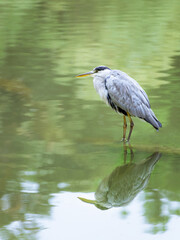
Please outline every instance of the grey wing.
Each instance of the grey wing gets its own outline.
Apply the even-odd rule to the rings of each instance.
[[[147,95],[145,92],[137,82],[126,74],[122,72],[116,70],[115,74],[113,74],[106,79],[106,86],[110,97],[112,102],[119,107],[130,114],[130,115],[141,118],[153,125],[157,130],[161,125],[155,116],[152,110],[151,111],[149,100]]]

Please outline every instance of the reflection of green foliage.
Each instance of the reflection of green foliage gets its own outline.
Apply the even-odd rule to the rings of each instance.
[[[148,223],[152,224],[152,228],[150,231],[154,234],[158,233],[159,232],[163,232],[167,230],[167,224],[170,218],[169,213],[164,214],[163,211],[164,213],[163,209],[165,205],[161,200],[161,196],[157,191],[153,191],[151,194],[147,194],[147,199],[144,205],[145,212],[144,215],[145,215],[148,222]]]
[[[149,185],[149,189],[155,188],[159,190],[148,190],[146,194],[144,206],[144,214],[146,218],[146,221],[152,225],[150,232],[155,233],[165,231],[167,230],[167,224],[170,219],[170,216],[174,214],[179,215],[179,207],[171,206],[171,201],[174,202],[174,201],[179,202],[180,190],[178,184],[175,183],[179,177],[179,164],[178,166],[179,159],[179,155],[174,155],[174,158],[170,155],[165,155],[161,158],[163,159],[162,163],[160,160],[159,170],[157,166],[156,170],[162,174],[155,174],[151,180]]]
[[[121,218],[126,219],[128,217],[129,213],[128,211],[127,213],[127,211],[123,209],[121,212]]]
[[[90,69],[96,65],[105,64],[115,68],[120,68],[136,78],[142,85],[150,96],[151,104],[158,117],[163,123],[163,128],[158,135],[146,124],[135,120],[136,125],[132,139],[137,145],[141,144],[150,146],[154,145],[172,148],[179,152],[180,137],[177,133],[179,129],[179,124],[177,120],[179,115],[179,103],[178,96],[180,60],[179,53],[179,1],[164,1],[160,0],[153,2],[140,0],[127,2],[115,0],[111,1],[71,1],[57,0],[49,1],[31,0],[21,1],[17,0],[11,1],[0,0],[0,168],[0,198],[8,196],[9,210],[0,212],[0,227],[9,224],[15,220],[25,223],[27,213],[35,214],[34,219],[41,215],[48,215],[50,207],[48,202],[52,193],[59,192],[58,183],[63,182],[70,184],[66,189],[70,191],[92,191],[102,177],[106,175],[116,167],[119,151],[119,147],[110,144],[121,137],[120,125],[122,119],[100,102],[92,86],[92,80],[75,80],[74,75]],[[164,165],[161,161],[158,166],[161,174],[154,175],[150,182],[150,186],[158,188],[170,202],[178,199],[179,189],[176,183],[179,165],[174,159],[180,156],[165,155],[167,161]],[[153,225],[168,221],[168,217],[162,215],[161,209],[163,204],[156,195],[152,195],[152,201],[147,201],[145,205],[145,212],[147,216],[147,221]],[[23,192],[22,182],[38,183],[38,194]],[[5,229],[7,239],[17,239],[14,234]],[[25,240],[31,230],[20,233]],[[178,210],[170,209],[170,213],[179,214]],[[150,207],[155,205],[154,212],[149,212]],[[140,154],[137,149],[136,155]]]
[[[168,219],[167,216],[162,216],[162,212],[163,202],[161,200],[161,196],[158,191],[154,191],[152,192],[147,194],[146,197],[147,197],[146,199],[147,201],[145,203],[146,214],[145,214],[148,219],[149,222],[153,224],[157,224],[162,222],[167,223]]]
[[[1,74],[4,79],[20,79],[30,88],[33,95],[33,100],[57,100],[61,99],[60,103],[65,111],[63,123],[67,137],[76,140],[82,136],[99,138],[99,133],[103,132],[104,126],[116,126],[115,118],[110,118],[104,105],[96,104],[88,100],[99,99],[94,91],[90,80],[74,80],[71,75],[82,71],[82,68],[90,68],[97,64],[107,63],[111,66],[119,66],[146,86],[156,87],[163,86],[163,91],[146,89],[150,95],[152,106],[159,118],[163,123],[163,128],[159,137],[156,133],[155,143],[162,141],[164,145],[178,146],[179,137],[175,132],[174,124],[169,121],[169,136],[165,138],[162,133],[166,134],[167,119],[174,115],[170,111],[169,105],[172,101],[168,97],[171,93],[171,89],[168,84],[162,85],[171,81],[175,70],[171,69],[171,75],[166,78],[156,78],[169,73],[161,71],[169,67],[169,56],[176,53],[179,41],[178,34],[178,24],[174,24],[172,29],[170,22],[179,23],[179,16],[178,12],[179,4],[158,0],[157,5],[139,0],[134,3],[125,4],[121,1],[106,2],[106,15],[101,1],[84,10],[83,1],[80,8],[75,8],[78,3],[67,3],[63,1],[29,1],[19,4],[18,0],[12,3],[0,1],[2,12],[0,17],[2,28],[0,37],[2,52],[0,64]],[[150,126],[137,121],[135,130],[138,142],[144,142],[142,134],[136,130],[141,126],[143,131],[149,130],[147,142],[149,145],[155,133]],[[103,116],[99,118],[99,122],[104,121],[104,125],[100,124],[98,133],[90,123],[96,119],[100,112]],[[112,127],[110,132],[118,138],[117,127]],[[171,135],[176,137],[175,141],[171,141]],[[156,98],[163,94],[164,98]],[[163,10],[168,11],[164,16]],[[141,20],[146,16],[145,22]],[[163,24],[155,24],[160,21]],[[116,49],[120,49],[118,55]],[[168,96],[164,95],[167,90]],[[173,105],[176,109],[178,104]],[[29,127],[26,123],[22,125]],[[103,21],[98,20],[102,17]],[[101,137],[105,139],[106,135]]]

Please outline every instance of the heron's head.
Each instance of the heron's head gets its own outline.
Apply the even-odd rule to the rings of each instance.
[[[104,77],[108,74],[111,69],[105,66],[99,66],[95,68],[92,70],[92,71],[75,76],[78,77],[82,77],[89,76],[96,77],[94,76]]]

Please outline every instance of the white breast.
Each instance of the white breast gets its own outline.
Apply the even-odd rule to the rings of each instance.
[[[94,87],[99,95],[100,95],[101,99],[108,104],[107,97],[107,93],[108,95],[107,89],[105,87],[105,83],[103,78],[96,76],[95,76],[93,80]]]

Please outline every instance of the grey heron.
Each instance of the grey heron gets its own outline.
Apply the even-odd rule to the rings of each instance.
[[[100,95],[101,99],[113,109],[117,112],[123,114],[124,119],[123,132],[123,141],[126,141],[126,131],[127,127],[126,116],[129,118],[130,124],[130,129],[129,134],[127,140],[129,142],[132,132],[134,125],[131,116],[140,118],[151,124],[157,131],[162,125],[158,120],[155,115],[151,108],[148,97],[146,93],[138,83],[132,78],[124,72],[117,70],[112,70],[105,66],[98,66],[100,67],[95,67],[92,71],[75,76],[78,77],[93,76],[93,81],[94,87],[99,95]]]

